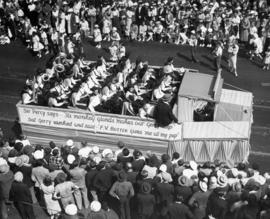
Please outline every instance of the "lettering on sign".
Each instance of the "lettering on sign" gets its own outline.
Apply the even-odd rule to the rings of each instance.
[[[101,133],[117,135],[130,136],[154,139],[161,140],[181,140],[181,130],[182,126],[177,124],[173,124],[165,128],[156,128],[153,121],[145,120],[135,117],[134,118],[117,116],[114,117],[111,115],[92,114],[87,112],[62,111],[56,110],[49,108],[40,108],[36,109],[28,107],[24,109],[24,106],[18,106],[18,110],[20,117],[21,123],[24,124],[44,126],[59,128],[87,131],[95,133]]]

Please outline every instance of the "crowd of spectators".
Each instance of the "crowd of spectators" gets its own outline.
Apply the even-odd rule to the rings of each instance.
[[[134,40],[141,41],[154,41],[178,44],[194,44],[195,35],[195,46],[214,47],[217,41],[227,42],[233,37],[248,48],[251,60],[256,56],[264,60],[264,69],[269,68],[269,45],[270,39],[269,16],[269,0],[236,0],[230,1],[208,0],[175,0],[171,1],[163,0],[150,1],[144,0],[133,1],[129,0],[107,1],[93,0],[89,1],[81,0],[22,0],[18,1],[8,0],[2,0],[0,6],[1,44],[20,37],[33,52],[41,58],[41,54],[64,52],[70,47],[74,47],[79,39],[91,39],[97,48],[101,48],[101,42],[106,41]]]
[[[261,172],[258,164],[249,165],[245,163],[240,163],[230,168],[225,162],[215,161],[198,164],[194,161],[184,161],[181,154],[174,152],[171,157],[167,154],[158,156],[150,151],[144,153],[138,149],[132,150],[122,141],[118,142],[118,148],[115,152],[108,148],[103,150],[97,146],[91,146],[85,142],[75,146],[72,139],[67,140],[64,145],[58,147],[51,141],[47,146],[39,145],[33,146],[24,135],[16,139],[2,140],[0,150],[0,170],[1,218],[8,219],[7,210],[8,205],[14,204],[22,218],[36,218],[32,207],[38,204],[45,208],[51,218],[58,218],[115,219],[120,218],[124,219],[137,218],[146,219],[150,218],[175,219],[195,218],[202,219],[206,218],[265,219],[270,217],[270,174]]]

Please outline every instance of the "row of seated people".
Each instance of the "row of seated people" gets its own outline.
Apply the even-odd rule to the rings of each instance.
[[[92,112],[98,111],[117,114],[138,115],[143,118],[152,116],[155,103],[165,95],[171,94],[171,104],[173,104],[181,81],[183,71],[179,72],[175,71],[173,64],[173,58],[168,58],[165,64],[162,68],[153,68],[149,67],[147,62],[137,59],[136,63],[131,63],[130,58],[124,57],[116,63],[107,63],[105,59],[101,57],[95,62],[86,61],[82,58],[74,57],[69,57],[64,54],[62,54],[48,62],[45,71],[39,71],[33,80],[27,80],[25,87],[22,92],[22,104],[35,104],[52,107],[77,107],[90,110]]]

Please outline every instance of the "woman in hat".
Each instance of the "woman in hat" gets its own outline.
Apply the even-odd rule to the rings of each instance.
[[[101,47],[102,36],[101,32],[99,28],[99,25],[97,24],[94,25],[93,36],[93,40],[95,44],[96,48],[100,49]]]
[[[235,39],[229,46],[228,51],[228,64],[230,72],[234,73],[235,77],[238,77],[237,70],[237,55],[239,50],[239,46],[237,44]]]

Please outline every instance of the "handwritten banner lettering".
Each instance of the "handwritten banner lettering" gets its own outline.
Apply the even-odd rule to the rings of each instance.
[[[20,117],[20,122],[24,124],[46,126],[59,128],[79,130],[87,131],[95,133],[101,133],[117,135],[138,137],[154,139],[159,140],[181,140],[181,130],[182,126],[177,124],[172,124],[165,128],[158,128],[154,127],[154,121],[150,120],[141,120],[140,118],[136,117],[133,118],[119,115],[114,116],[110,114],[92,114],[88,112],[79,112],[64,110],[62,111],[51,108],[36,108],[31,106],[18,105],[17,109]]]

